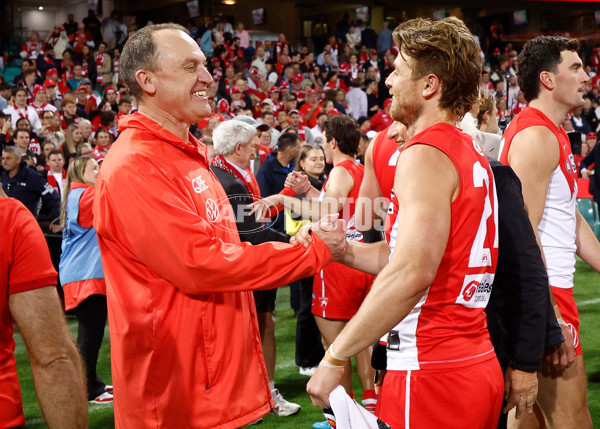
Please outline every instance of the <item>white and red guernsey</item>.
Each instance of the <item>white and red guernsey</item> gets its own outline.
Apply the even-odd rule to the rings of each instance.
[[[558,142],[560,155],[558,164],[552,172],[542,218],[538,226],[538,232],[544,255],[550,285],[565,289],[572,288],[575,269],[576,237],[576,219],[577,171],[568,136],[563,127],[558,127],[541,111],[532,107],[527,107],[513,119],[504,134],[501,142],[499,162],[509,166],[508,157],[512,140],[520,131],[532,126],[544,126],[553,132]],[[548,141],[549,146],[557,143]]]
[[[403,371],[412,370],[462,367],[484,361],[493,356],[494,352],[489,336],[484,310],[489,299],[497,261],[498,238],[497,225],[497,201],[492,171],[486,158],[476,142],[457,128],[445,123],[438,123],[414,136],[406,146],[405,151],[415,144],[426,144],[439,149],[451,159],[459,174],[460,189],[456,198],[451,204],[451,224],[447,245],[434,280],[418,303],[407,316],[382,339],[383,343],[387,342],[387,369]],[[396,249],[396,237],[403,232],[396,222],[398,211],[398,199],[393,191],[386,221],[386,239],[392,254]]]

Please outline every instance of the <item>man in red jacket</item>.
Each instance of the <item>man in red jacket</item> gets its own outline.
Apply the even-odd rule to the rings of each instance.
[[[183,27],[173,24],[149,25],[136,32],[125,45],[120,64],[120,72],[139,105],[138,113],[120,118],[118,142],[106,156],[97,184],[94,226],[97,231],[106,281],[110,326],[116,428],[187,427],[236,428],[260,419],[273,405],[261,349],[254,302],[250,290],[274,288],[314,274],[334,258],[345,254],[345,242],[340,221],[333,232],[325,233],[308,247],[270,242],[255,246],[240,241],[228,197],[209,167],[205,147],[189,133],[189,125],[210,114],[207,94],[212,78],[205,66],[206,57]]]

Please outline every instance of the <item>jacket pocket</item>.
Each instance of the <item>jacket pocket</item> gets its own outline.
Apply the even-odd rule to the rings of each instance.
[[[206,341],[204,333],[204,323],[202,317],[200,320],[200,325],[198,331],[198,345],[204,373],[204,377],[202,381],[204,384],[206,390],[208,390],[210,386],[209,368],[206,347]]]

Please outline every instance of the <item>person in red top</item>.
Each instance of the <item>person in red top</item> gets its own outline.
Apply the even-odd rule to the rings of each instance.
[[[47,245],[41,230],[33,216],[25,206],[16,199],[8,198],[0,187],[0,229],[3,235],[0,245],[0,386],[2,392],[0,399],[0,427],[7,428],[25,426],[25,418],[23,414],[20,388],[14,354],[13,324],[16,324],[26,344],[31,363],[31,368],[35,381],[35,390],[46,422],[50,428],[62,428],[75,429],[87,427],[87,405],[81,361],[69,334],[55,286],[57,275],[53,267]]]
[[[417,19],[406,21],[392,33],[401,53],[394,62],[395,71],[387,79],[386,84],[393,96],[392,117],[406,125],[410,139],[399,156],[392,196],[389,243],[382,242],[370,244],[351,243],[344,263],[378,275],[371,291],[354,317],[331,345],[307,388],[315,405],[325,408],[329,407],[329,394],[341,380],[348,357],[384,336],[387,347],[387,370],[379,396],[376,415],[393,428],[424,427],[464,428],[466,414],[472,427],[489,428],[497,426],[504,388],[503,377],[487,332],[484,309],[488,299],[497,257],[494,182],[489,164],[472,138],[460,132],[454,125],[477,99],[480,68],[478,46],[465,24],[454,16],[440,21]],[[436,177],[421,174],[422,166],[433,162],[436,167]],[[432,402],[436,404],[435,412],[430,411]],[[460,394],[456,394],[456,385],[460,385]]]
[[[365,156],[365,170],[359,193],[355,219],[357,229],[363,233],[375,228],[383,232],[383,224],[389,204],[391,198],[395,175],[396,167],[400,153],[408,140],[405,125],[395,121],[387,128],[374,137],[368,147]]]
[[[121,73],[139,107],[138,113],[120,118],[119,141],[107,154],[97,181],[93,224],[97,232],[107,288],[116,428],[163,427],[241,427],[263,417],[273,405],[260,344],[256,315],[251,290],[273,288],[313,274],[345,251],[341,223],[323,225],[329,232],[319,231],[314,243],[307,247],[291,244],[267,242],[256,246],[240,241],[227,195],[209,168],[205,147],[189,133],[189,125],[210,114],[207,91],[213,80],[205,66],[206,57],[184,27],[174,24],[148,25],[134,33],[125,44],[121,59]],[[153,63],[152,71],[143,67]]]
[[[307,101],[300,107],[299,112],[300,116],[302,117],[309,128],[314,128],[317,124],[317,117],[323,110],[322,106],[319,102],[320,93],[318,89],[313,89],[309,91]]]
[[[26,59],[31,59],[36,60],[38,55],[42,55],[44,50],[45,45],[39,38],[39,33],[36,31],[32,31],[30,39],[22,46],[20,54],[21,58]]]
[[[386,99],[384,102],[384,110],[380,111],[373,116],[370,121],[372,130],[377,131],[375,132],[380,132],[387,128],[394,121],[390,115],[390,110],[392,103],[392,99]]]

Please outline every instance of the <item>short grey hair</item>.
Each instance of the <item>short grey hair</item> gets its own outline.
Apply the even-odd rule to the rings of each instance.
[[[21,150],[14,146],[5,146],[2,150],[2,152],[13,153],[18,157],[21,158],[23,157],[23,152],[22,154]]]
[[[219,155],[225,156],[233,154],[238,143],[245,145],[249,144],[251,140],[257,133],[256,128],[239,120],[229,120],[220,123],[214,130],[212,136],[215,153]]]
[[[165,24],[148,25],[133,33],[124,46],[120,59],[120,76],[121,76],[135,98],[139,100],[143,98],[143,91],[137,82],[135,74],[139,70],[155,71],[158,69],[157,60],[158,54],[156,45],[153,39],[153,33],[166,29],[179,30],[189,35],[188,29],[178,24],[172,23],[163,23]]]
[[[83,118],[79,118],[78,124],[79,126],[86,125],[92,125],[91,121],[90,121],[87,119]]]

